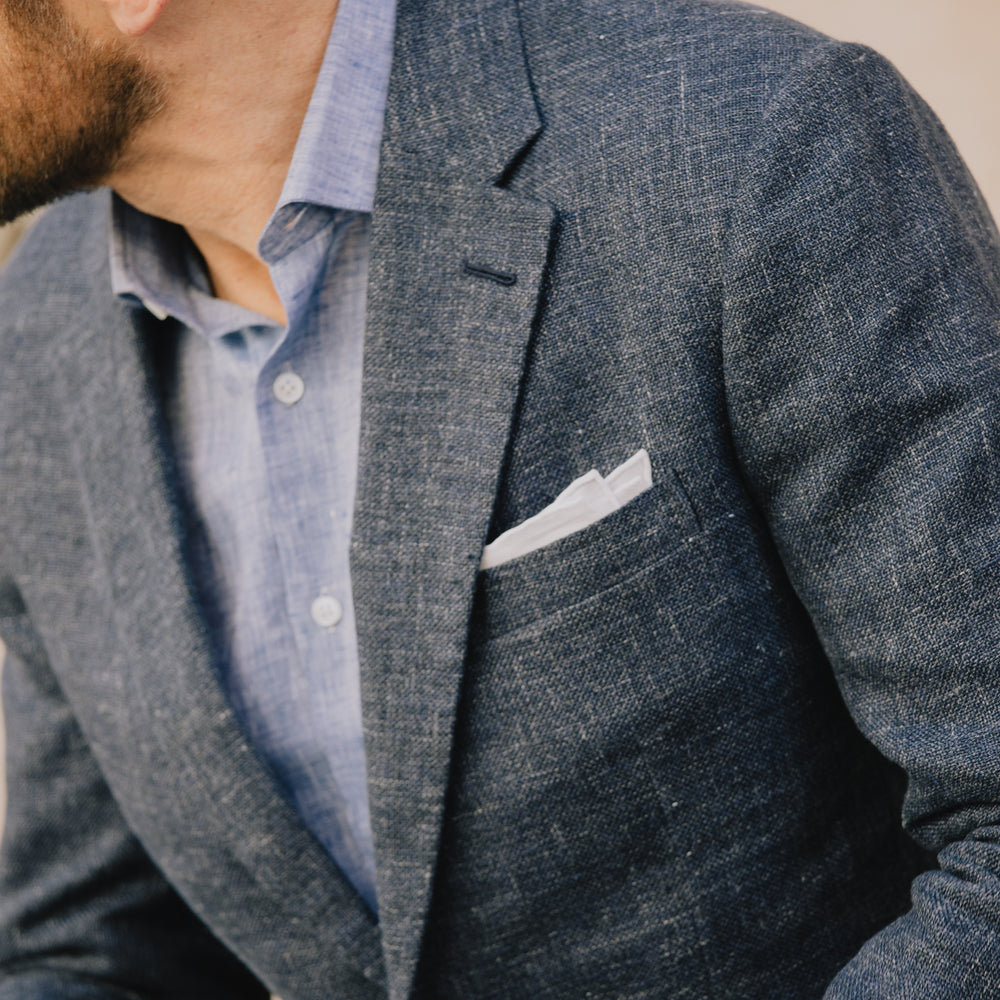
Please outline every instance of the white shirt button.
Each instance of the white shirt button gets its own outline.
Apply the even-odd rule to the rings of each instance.
[[[273,384],[272,390],[276,399],[287,406],[291,406],[298,402],[303,396],[305,391],[305,384],[302,378],[293,372],[288,371],[278,375]]]
[[[327,595],[319,595],[312,603],[310,611],[314,622],[322,628],[333,628],[341,619],[343,615],[343,609],[341,603],[334,597]]]

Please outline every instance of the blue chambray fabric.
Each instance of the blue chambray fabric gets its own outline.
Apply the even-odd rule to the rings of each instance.
[[[179,476],[193,518],[192,566],[216,640],[219,670],[233,705],[254,742],[274,768],[298,811],[374,911],[374,857],[367,803],[354,616],[348,558],[356,475],[369,230],[392,42],[394,0],[371,4],[342,0],[278,205],[258,245],[286,311],[287,327],[213,296],[200,258],[182,230],[141,213],[119,199],[114,202],[111,250],[112,282],[117,295],[138,300],[156,315],[179,321],[161,335],[176,339],[176,362],[167,408]],[[332,628],[321,625],[311,616],[312,603],[322,595],[336,598],[344,615]],[[305,394],[295,403],[278,401],[273,383],[290,372],[305,380]]]

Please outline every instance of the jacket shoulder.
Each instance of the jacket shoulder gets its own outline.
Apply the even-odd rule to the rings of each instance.
[[[564,83],[600,80],[606,84],[616,81],[650,81],[682,71],[695,88],[709,90],[718,85],[731,86],[742,79],[746,90],[779,78],[832,42],[828,36],[780,14],[755,5],[726,0],[678,0],[668,3],[651,3],[644,0],[584,0],[583,5],[562,0],[545,0],[520,7],[531,69],[546,78],[549,66]]]
[[[916,98],[888,62],[866,47],[838,41],[765,8],[724,0],[675,0],[671,2],[584,0],[582,6],[563,0],[539,0],[520,9],[526,59],[543,127],[534,162],[519,174],[519,183],[574,212],[591,203],[613,212],[616,198],[621,209],[644,226],[662,217],[664,205],[688,206],[691,214],[708,214],[704,224],[718,236],[724,226],[730,200],[751,167],[756,148],[774,138],[774,122],[784,108],[794,108],[812,131],[828,131],[836,142],[845,117],[865,116],[874,130],[901,105],[911,105]]]

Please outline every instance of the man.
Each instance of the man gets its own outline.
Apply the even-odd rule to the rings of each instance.
[[[74,188],[112,187],[66,198],[40,220],[2,280],[0,603],[10,796],[0,892],[0,998],[493,997],[984,998],[1000,983],[1000,473],[1000,274],[997,232],[939,123],[880,57],[739,4],[468,0],[206,3],[201,0],[7,0],[3,8],[0,215],[12,216]]]

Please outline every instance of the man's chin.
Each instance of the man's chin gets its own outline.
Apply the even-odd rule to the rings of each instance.
[[[14,37],[14,55],[10,64],[23,70],[6,79],[0,74],[0,223],[7,223],[69,194],[102,186],[128,151],[136,131],[163,108],[162,85],[130,52],[95,46],[63,18],[43,38],[30,31]]]

